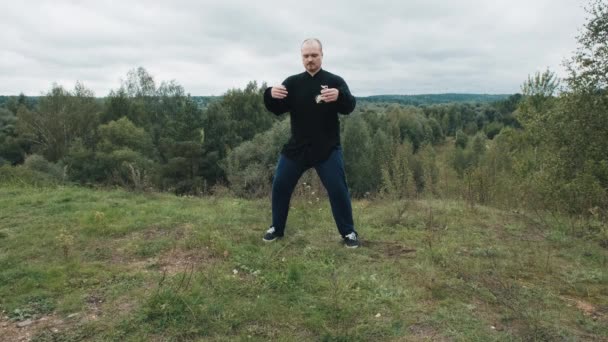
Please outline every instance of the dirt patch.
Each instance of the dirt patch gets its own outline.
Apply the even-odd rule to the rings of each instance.
[[[175,240],[181,240],[190,236],[194,229],[194,225],[189,223],[170,227],[165,227],[153,225],[145,228],[127,233],[124,235],[114,238],[112,242],[122,245],[127,244],[131,241],[150,240],[154,240],[164,238],[172,238]]]
[[[590,303],[577,298],[571,298],[563,296],[561,298],[566,302],[568,306],[573,306],[580,310],[586,316],[590,317],[595,320],[605,317],[604,310],[599,309],[594,305]]]
[[[408,329],[411,335],[413,341],[451,341],[447,337],[441,335],[435,328],[428,324],[421,323],[411,325]]]
[[[207,247],[202,249],[197,249],[185,251],[181,249],[173,249],[161,256],[158,260],[158,265],[161,272],[166,272],[167,275],[174,275],[181,272],[186,272],[192,269],[198,269],[217,261],[219,257],[214,255]]]
[[[164,253],[157,257],[145,258],[147,259],[128,258],[121,254],[117,254],[113,257],[112,262],[118,264],[122,264],[130,270],[144,272],[144,273],[155,272],[166,273],[166,275],[174,275],[183,272],[189,272],[193,270],[197,270],[212,264],[223,258],[216,254],[207,247],[188,250],[184,250],[180,248],[174,248]]]
[[[134,311],[137,307],[138,306],[136,301],[132,298],[127,296],[120,298],[115,302],[118,303],[116,307],[119,314],[125,316],[129,314]]]
[[[0,318],[0,340],[5,341],[18,342],[31,341],[40,331],[47,330],[54,334],[58,334],[68,328],[68,326],[62,319],[55,315],[48,315],[35,319],[30,319],[19,322],[10,321],[8,316],[2,315]]]
[[[364,241],[363,246],[369,248],[382,254],[389,257],[406,257],[411,258],[415,257],[416,249],[405,246],[400,244],[396,242],[386,241]]]
[[[104,302],[104,298],[99,295],[93,294],[89,294],[85,299],[88,309],[86,313],[86,320],[97,320],[102,313],[101,307]]]
[[[173,248],[167,251],[163,251],[150,257],[144,258],[134,255],[134,244],[139,244],[143,241],[148,241],[162,239],[167,239],[177,241],[185,240],[191,236],[194,228],[193,224],[184,224],[170,228],[166,228],[153,226],[143,230],[133,232],[123,237],[114,240],[115,248],[111,251],[111,255],[109,259],[112,264],[120,264],[124,265],[130,269],[147,272],[157,270],[172,275],[207,263],[211,260],[221,257],[214,253],[207,247],[189,250],[185,250],[181,247],[182,243],[175,242]]]
[[[166,227],[152,226],[143,230],[137,231],[127,235],[125,238],[130,240],[133,239],[140,240],[138,239],[151,240],[161,238],[165,238],[169,237],[174,239],[179,240],[183,239],[191,234],[195,225],[189,224],[185,224],[168,228]]]
[[[134,258],[126,258],[121,255],[113,257],[112,262],[117,264],[121,264],[127,268],[131,271],[139,271],[147,273],[152,269],[156,267],[157,263],[157,259],[155,258],[138,259]]]

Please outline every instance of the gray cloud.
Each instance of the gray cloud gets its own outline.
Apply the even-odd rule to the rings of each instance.
[[[118,87],[128,71],[139,66],[145,67],[158,81],[175,80],[193,95],[219,95],[231,88],[242,87],[252,80],[273,84],[303,70],[299,58],[299,46],[304,37],[319,37],[324,43],[324,68],[344,76],[355,95],[434,93],[447,92],[516,93],[527,75],[548,67],[563,74],[561,63],[576,47],[575,36],[584,22],[583,1],[561,0],[499,0],[492,2],[477,0],[437,0],[397,2],[393,1],[257,1],[113,1],[76,1],[62,0],[0,3],[0,94],[16,94],[20,92],[35,95],[47,91],[54,81],[70,89],[78,79],[101,96]]]

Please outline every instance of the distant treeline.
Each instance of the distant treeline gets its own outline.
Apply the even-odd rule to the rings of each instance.
[[[363,97],[357,97],[357,101],[364,102],[377,103],[381,102],[388,103],[396,103],[406,105],[411,105],[415,106],[436,104],[457,103],[490,103],[499,101],[507,98],[512,94],[469,94],[448,93],[444,94],[431,94],[409,95],[378,95]]]
[[[487,103],[496,102],[508,98],[511,94],[453,94],[448,93],[444,94],[432,94],[410,95],[385,95],[363,96],[356,96],[358,103],[393,103],[416,106],[436,104],[457,103]],[[201,108],[205,108],[211,101],[218,100],[222,96],[191,96],[192,100]],[[0,107],[4,106],[11,101],[16,101],[19,96],[4,96],[0,95]],[[40,96],[26,96],[28,102],[34,105],[38,102]],[[98,99],[103,100],[103,98]]]

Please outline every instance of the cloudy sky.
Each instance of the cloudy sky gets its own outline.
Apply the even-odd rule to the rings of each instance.
[[[445,93],[515,93],[529,74],[547,67],[563,75],[562,61],[577,47],[575,38],[585,21],[584,0],[459,0],[349,1],[336,0],[314,1],[203,1],[189,0],[155,1],[134,0],[110,1],[65,0],[37,1],[22,0],[0,2],[0,94],[8,95],[17,94],[38,95],[49,90],[54,82],[71,89],[80,80],[98,96],[106,96],[111,89],[117,89],[129,70],[142,66],[160,82],[174,80],[192,95],[220,95],[230,88],[243,88],[249,80],[278,84],[287,76],[303,71],[299,54],[300,43],[306,37],[319,37],[324,45],[323,68],[343,76],[355,95]]]

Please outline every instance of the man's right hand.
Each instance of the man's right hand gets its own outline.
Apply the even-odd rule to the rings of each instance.
[[[271,94],[272,98],[279,99],[283,99],[287,97],[288,93],[286,88],[282,85],[276,85],[271,88]]]

